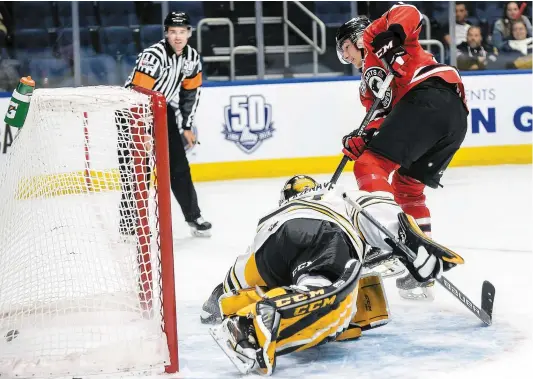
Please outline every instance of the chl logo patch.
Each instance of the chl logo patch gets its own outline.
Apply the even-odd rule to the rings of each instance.
[[[387,75],[385,70],[380,67],[374,66],[370,67],[364,71],[364,80],[366,84],[365,90],[367,86],[375,95],[377,95]],[[392,88],[389,87],[386,92],[382,102],[382,107],[386,109],[390,107],[392,103]]]
[[[266,103],[264,97],[260,95],[240,95],[230,97],[230,105],[224,107],[224,132],[226,140],[234,142],[243,152],[248,154],[252,153],[261,145],[263,141],[272,137],[274,129],[272,119],[272,109],[271,105]]]
[[[139,68],[142,69],[144,69],[149,71],[154,69],[155,68],[155,64],[151,62],[150,63],[149,57],[143,57],[140,62],[139,64]]]

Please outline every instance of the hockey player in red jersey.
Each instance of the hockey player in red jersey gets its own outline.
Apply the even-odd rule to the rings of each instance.
[[[386,191],[391,193],[404,212],[414,217],[421,229],[430,236],[431,232],[430,212],[426,204],[425,187],[438,188],[442,175],[466,136],[468,110],[464,96],[464,87],[458,71],[453,67],[438,63],[431,54],[423,50],[418,40],[422,25],[422,15],[415,6],[398,3],[373,23],[366,16],[360,16],[348,21],[338,29],[336,37],[337,54],[342,63],[355,65],[361,72],[360,98],[363,105],[369,110],[382,83],[390,71],[395,77],[372,121],[361,136],[349,134],[343,138],[344,154],[354,161],[354,173],[360,190],[371,192],[376,191]],[[421,285],[409,275],[396,280],[401,296],[409,298],[433,298],[430,288],[435,281],[430,281]],[[390,183],[388,177],[393,173]]]

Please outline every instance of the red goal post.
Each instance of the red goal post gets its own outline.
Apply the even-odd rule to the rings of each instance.
[[[39,88],[34,91],[26,120],[7,154],[0,162],[0,277],[0,376],[54,377],[152,370],[178,372],[177,319],[172,231],[171,198],[166,98],[160,93],[136,87],[89,86],[76,88]]]
[[[158,217],[160,240],[162,303],[163,318],[164,322],[163,328],[167,338],[170,357],[170,364],[165,367],[166,373],[173,373],[179,371],[177,333],[177,316],[176,307],[172,228],[169,152],[166,99],[162,93],[135,86],[134,90],[152,97],[153,130],[156,165],[154,185],[158,194]],[[141,216],[141,220],[146,219]]]

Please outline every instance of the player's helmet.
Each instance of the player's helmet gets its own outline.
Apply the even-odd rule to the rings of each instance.
[[[183,12],[170,12],[166,17],[164,21],[164,25],[165,31],[167,31],[169,27],[187,27],[187,29],[191,30],[192,28],[190,18],[187,13]]]
[[[280,204],[291,197],[296,195],[302,192],[307,189],[313,189],[317,186],[317,182],[309,176],[305,175],[296,175],[289,179],[284,185],[281,192],[280,200]]]
[[[353,43],[359,48],[362,49],[363,48],[361,39],[364,31],[371,23],[370,19],[365,16],[358,16],[346,22],[338,28],[336,35],[336,48],[338,57],[342,64],[349,64],[351,63],[343,59],[343,46],[344,42],[348,39]]]

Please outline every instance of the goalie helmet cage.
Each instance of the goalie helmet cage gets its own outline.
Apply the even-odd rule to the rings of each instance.
[[[115,373],[122,371],[165,371],[169,373],[178,371],[177,326],[170,200],[169,157],[165,97],[160,93],[143,89],[101,86],[79,88],[37,89],[33,95],[27,119],[8,152],[0,162],[0,377],[82,375]]]

